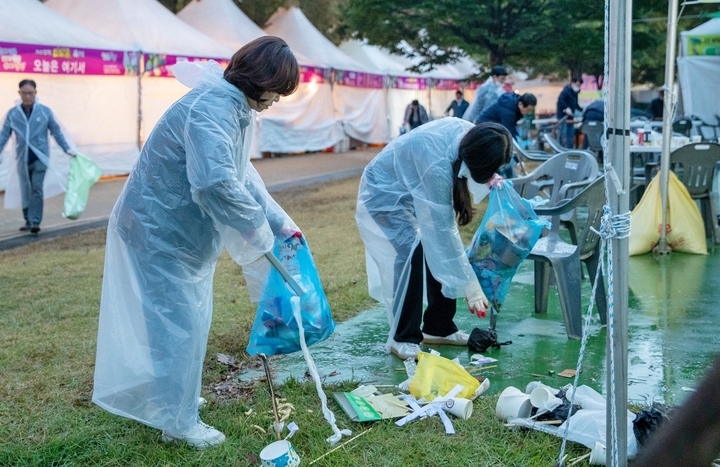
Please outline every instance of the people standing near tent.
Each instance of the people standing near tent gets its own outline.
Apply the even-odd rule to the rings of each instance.
[[[559,120],[565,117],[570,122],[560,126],[560,143],[567,148],[572,148],[574,145],[574,138],[575,132],[574,121],[575,113],[583,111],[578,102],[579,94],[583,80],[579,77],[574,77],[569,84],[564,87],[558,98],[556,116]]]
[[[463,92],[457,89],[456,94],[456,99],[452,101],[446,110],[445,113],[449,115],[452,110],[452,116],[459,118],[461,118],[467,109],[469,104],[463,97]]]
[[[55,140],[69,156],[74,157],[76,152],[68,141],[50,109],[36,101],[37,86],[34,80],[24,79],[19,84],[20,103],[9,111],[0,131],[0,154],[14,132],[16,140],[16,165],[23,215],[25,223],[19,230],[38,234],[43,214],[45,192],[44,187],[46,173],[50,165],[50,157],[48,133],[52,134]]]
[[[532,114],[537,104],[537,99],[533,94],[529,93],[521,95],[514,93],[505,93],[477,119],[477,123],[490,122],[501,124],[508,129],[513,138],[517,137],[517,122],[525,116]]]
[[[404,120],[403,124],[407,131],[410,131],[428,122],[429,118],[425,108],[420,104],[418,100],[413,100],[406,108]]]
[[[366,251],[369,291],[371,296],[385,305],[391,327],[386,349],[403,359],[417,356],[422,342],[428,344],[467,345],[468,335],[457,328],[453,321],[456,310],[456,298],[465,296],[470,312],[480,317],[485,315],[488,302],[468,261],[458,227],[469,223],[473,216],[471,191],[477,203],[500,178],[495,172],[510,159],[512,148],[509,131],[499,125],[490,123],[477,125],[455,118],[445,118],[430,123],[409,134],[396,139],[386,146],[365,168],[360,184],[356,213],[356,219]],[[421,331],[423,318],[424,272],[428,305],[424,314],[424,325]]]
[[[249,162],[253,110],[260,112],[298,88],[299,67],[287,44],[277,37],[265,36],[248,43],[233,55],[225,72],[214,60],[205,64],[185,62],[172,69],[180,81],[195,87],[167,110],[150,135],[109,219],[96,360],[93,402],[111,412],[162,430],[163,441],[184,441],[198,449],[221,443],[226,436],[200,420],[198,412],[202,370],[212,313],[213,273],[223,246],[239,265],[248,265],[272,250],[276,236],[283,240],[300,234],[298,228],[267,192],[260,177]]]
[[[504,66],[496,66],[492,68],[491,75],[481,86],[477,88],[473,101],[466,111],[463,117],[464,119],[473,123],[478,123],[478,119],[483,112],[493,104],[506,92],[503,87],[507,77],[507,72]]]

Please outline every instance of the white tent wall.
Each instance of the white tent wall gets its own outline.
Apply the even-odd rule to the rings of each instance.
[[[260,114],[259,123],[259,133],[257,146],[260,152],[289,153],[322,150],[335,145],[344,138],[342,123],[333,117],[333,98],[331,86],[327,83],[316,83],[310,82],[301,84],[295,93],[286,97],[281,97],[279,102]]]
[[[34,79],[37,84],[37,100],[50,108],[69,133],[80,152],[92,158],[99,166],[105,176],[124,174],[128,173],[134,164],[139,154],[137,147],[137,77],[127,76],[84,76],[28,75],[12,73],[0,73],[0,108],[7,109],[15,105],[19,98],[17,93],[19,80],[23,78]],[[0,171],[0,189],[4,189],[6,174]],[[3,158],[11,148],[8,142]]]
[[[387,98],[385,89],[374,89],[345,86],[335,84],[333,88],[333,99],[335,111],[339,113],[338,119],[342,122],[344,133],[351,138],[370,144],[383,144],[389,142],[387,115]]]
[[[716,116],[720,116],[720,57],[714,56],[704,56],[690,57],[686,56],[678,58],[679,82],[682,94],[682,101],[685,115],[694,115],[709,123],[716,123]]]
[[[444,112],[455,99],[455,94],[458,89],[450,90],[441,90],[431,87],[429,101],[430,99],[430,109],[428,109],[429,115],[431,119],[436,119],[444,117]]]
[[[400,136],[400,128],[403,124],[405,112],[407,107],[412,101],[417,99],[426,109],[429,107],[429,92],[427,89],[423,90],[418,90],[396,89],[392,88],[388,90],[388,112],[390,123],[390,139]]]
[[[167,109],[189,91],[190,89],[173,78],[151,77],[143,77],[141,82],[142,90],[142,141],[146,141],[154,127]]]

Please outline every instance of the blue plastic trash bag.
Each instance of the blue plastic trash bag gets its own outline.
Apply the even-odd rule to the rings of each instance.
[[[466,253],[482,288],[490,303],[497,307],[503,303],[513,277],[523,261],[529,254],[542,233],[543,227],[550,227],[549,222],[538,218],[529,202],[518,195],[509,181],[505,181],[505,187],[491,190],[488,206],[481,224],[474,236],[471,245],[467,248]]]
[[[304,238],[293,237],[283,242],[276,241],[273,252],[285,268],[306,292],[298,301],[296,295],[277,270],[270,269],[260,297],[255,319],[246,351],[252,356],[262,353],[266,355],[288,354],[301,350],[298,326],[294,316],[294,306],[300,306],[305,339],[308,346],[326,339],[331,335],[335,328],[329,305],[310,251]]]
[[[74,221],[79,218],[85,210],[87,203],[91,186],[98,181],[101,175],[101,170],[93,160],[77,152],[76,156],[72,159],[68,179],[67,189],[65,195],[63,216]]]

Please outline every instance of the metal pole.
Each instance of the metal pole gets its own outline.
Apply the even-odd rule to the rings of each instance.
[[[678,0],[669,0],[667,37],[666,44],[665,83],[663,87],[665,93],[664,102],[662,137],[660,182],[661,190],[662,222],[660,230],[660,239],[657,246],[653,249],[653,253],[659,255],[670,254],[672,250],[667,243],[667,219],[668,185],[670,161],[670,149],[671,143],[673,110],[675,101],[674,88],[675,61],[676,45]]]
[[[607,142],[610,162],[622,184],[622,190],[610,183],[608,193],[612,215],[629,213],[630,161],[629,147],[630,139],[630,100],[632,0],[609,0],[609,77],[607,85],[608,93],[608,129]],[[619,466],[627,466],[627,354],[628,264],[629,238],[612,238],[613,294],[613,320],[607,331],[608,350],[612,349],[612,355],[607,351],[607,381],[608,395],[614,394],[616,403],[614,409],[608,403],[607,418],[607,452],[606,465],[613,465],[612,454],[616,450]],[[612,425],[616,424],[617,442],[613,442]],[[610,337],[612,333],[612,348]]]

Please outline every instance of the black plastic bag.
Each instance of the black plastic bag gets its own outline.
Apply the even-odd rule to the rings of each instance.
[[[644,445],[650,437],[650,435],[660,427],[662,423],[669,418],[668,415],[672,408],[663,404],[658,403],[654,403],[649,407],[645,408],[640,411],[633,422],[633,431],[637,441],[640,446]]]
[[[500,348],[500,346],[512,344],[512,341],[507,341],[500,344],[497,339],[497,334],[495,330],[488,329],[488,330],[478,328],[474,328],[470,335],[468,342],[468,347],[475,352],[484,352],[489,348]]]

